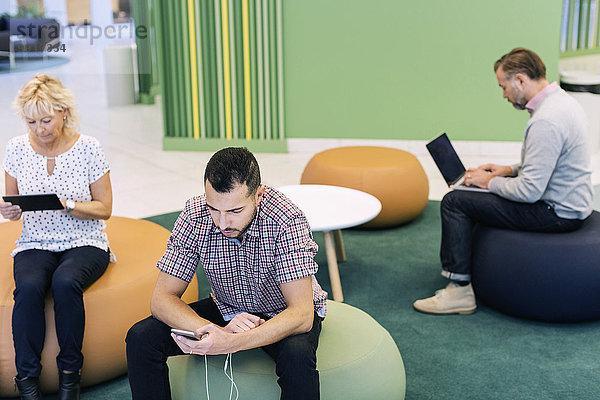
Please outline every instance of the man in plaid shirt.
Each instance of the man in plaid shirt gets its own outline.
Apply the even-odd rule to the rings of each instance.
[[[151,301],[152,316],[140,321],[131,328],[126,338],[129,379],[134,399],[171,399],[166,359],[170,356],[185,354],[214,355],[261,347],[275,360],[282,399],[319,399],[319,376],[316,367],[316,353],[322,320],[325,316],[327,293],[322,290],[315,278],[318,267],[313,258],[318,250],[304,214],[279,191],[260,185],[260,169],[254,156],[245,148],[226,148],[214,154],[207,164],[204,178],[205,195],[191,198],[178,218],[167,244],[167,250],[156,265],[160,271]],[[213,290],[209,298],[187,305],[180,299],[196,270],[199,261]],[[193,331],[200,341],[172,334],[171,327]]]

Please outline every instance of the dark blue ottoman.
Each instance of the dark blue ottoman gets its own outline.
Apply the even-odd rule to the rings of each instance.
[[[579,230],[567,233],[540,233],[516,231],[480,226],[475,227],[473,238],[472,279],[477,299],[489,306],[505,313],[524,318],[554,322],[570,322],[600,319],[600,213],[594,211]]]

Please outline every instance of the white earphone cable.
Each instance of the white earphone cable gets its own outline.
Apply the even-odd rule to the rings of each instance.
[[[231,382],[229,400],[232,400],[233,391],[235,388],[236,397],[235,395],[235,400],[238,400],[239,396],[239,391],[237,386],[233,378],[232,358],[232,354],[228,352],[225,362],[223,370],[225,375]],[[210,400],[209,388],[208,377],[208,362],[206,354],[204,355],[205,369],[205,376],[206,394],[207,400]],[[227,368],[229,365],[229,374]]]
[[[239,394],[239,392],[237,386],[234,381],[233,377],[232,360],[232,354],[228,352],[224,366],[224,373],[227,378],[231,381],[230,392],[229,400],[233,399],[232,398],[233,390],[235,388],[236,395],[235,400],[238,400]],[[227,373],[227,367],[229,363],[230,374]]]
[[[206,390],[207,400],[210,400],[209,390],[208,377],[208,363],[206,354],[204,355],[205,367],[205,378]]]

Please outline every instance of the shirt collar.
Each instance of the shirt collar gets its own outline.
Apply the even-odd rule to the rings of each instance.
[[[525,106],[525,107],[531,115],[535,109],[541,102],[546,96],[555,90],[559,87],[557,82],[553,82],[546,87],[534,96]]]

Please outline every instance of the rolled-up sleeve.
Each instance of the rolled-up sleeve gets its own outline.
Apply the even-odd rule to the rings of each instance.
[[[279,236],[276,243],[275,256],[276,279],[278,283],[285,283],[300,279],[316,274],[318,266],[314,260],[318,247],[312,237],[308,222],[304,215],[297,215],[291,222],[283,232]]]
[[[158,269],[168,274],[181,279],[189,283],[192,279],[197,267],[199,259],[198,249],[199,241],[198,237],[199,233],[195,226],[194,221],[190,218],[187,206],[181,213],[177,219],[175,225],[167,243],[167,249],[156,265]]]

